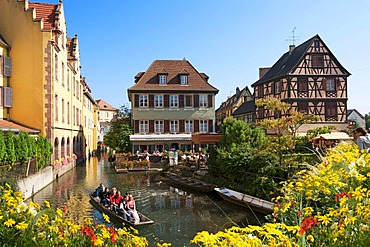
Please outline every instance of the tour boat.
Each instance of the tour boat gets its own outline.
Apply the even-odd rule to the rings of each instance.
[[[200,180],[195,179],[187,177],[183,177],[174,173],[165,173],[165,175],[168,179],[169,182],[177,185],[181,187],[187,188],[192,190],[206,193],[210,193],[214,191],[215,186],[211,184],[206,183]]]

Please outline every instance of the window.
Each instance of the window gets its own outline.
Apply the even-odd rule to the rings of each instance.
[[[58,57],[56,53],[55,55],[55,59],[54,64],[55,62],[54,66],[55,80],[58,80]]]
[[[193,106],[193,95],[184,95],[184,98],[185,108],[192,108]]]
[[[265,86],[261,85],[259,86],[258,87],[258,97],[261,98],[264,96],[264,87]]]
[[[201,133],[205,133],[208,132],[208,121],[206,120],[200,120],[200,131]]]
[[[178,121],[176,120],[171,120],[170,123],[170,132],[173,133],[177,133],[178,131]]]
[[[193,131],[193,121],[191,120],[185,120],[185,132],[188,133],[192,133]]]
[[[329,117],[335,117],[337,116],[337,112],[336,103],[334,102],[327,102],[326,105],[326,116]]]
[[[335,90],[335,80],[332,78],[328,79],[326,79],[326,91],[329,92],[334,92]]]
[[[208,105],[208,100],[207,95],[199,95],[199,107],[204,108],[206,108]]]
[[[55,121],[58,121],[58,95],[55,95],[55,102],[54,100],[55,108]]]
[[[324,67],[324,58],[323,54],[314,54],[316,55],[312,55],[312,67],[316,68],[320,68]]]
[[[155,95],[154,98],[154,107],[157,108],[163,108],[163,95]]]
[[[3,88],[4,87],[0,86],[0,106],[3,106]],[[1,57],[0,60],[1,62]]]
[[[281,91],[281,87],[280,89],[281,85],[281,81],[278,81],[274,83],[274,90],[275,94],[279,94]]]
[[[159,84],[163,85],[167,84],[167,76],[165,75],[159,75]]]
[[[71,70],[67,69],[67,89],[69,92],[70,88],[70,71]]]
[[[298,92],[307,92],[308,90],[308,85],[307,78],[298,78]]]
[[[65,112],[65,110],[64,107],[65,109],[64,103],[64,99],[62,99],[62,121],[64,124],[65,120],[64,116]]]
[[[178,108],[178,95],[170,95],[170,108]]]
[[[69,125],[70,121],[70,106],[68,101],[67,103],[67,122]]]
[[[308,113],[308,102],[298,102],[298,111],[302,113]]]
[[[73,125],[76,125],[76,115],[75,106],[73,106],[73,113],[72,111],[73,117],[72,115],[73,120],[72,118]]]
[[[180,77],[181,81],[181,85],[188,85],[188,76],[186,75],[181,75]]]
[[[155,123],[155,133],[163,133],[164,131],[164,124],[162,120],[156,120]]]
[[[139,128],[140,126],[139,132],[142,133],[148,133],[148,121],[146,120],[142,121],[140,121],[140,123]]]
[[[65,84],[65,80],[64,82],[65,78],[64,70],[65,70],[64,62],[62,62],[62,69],[61,67],[62,71],[62,85],[64,88]]]
[[[148,108],[148,95],[139,95],[139,108]]]
[[[319,49],[320,48],[320,44],[319,40],[315,40],[314,43],[314,47],[315,49]]]

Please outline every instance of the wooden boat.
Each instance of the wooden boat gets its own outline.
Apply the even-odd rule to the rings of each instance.
[[[155,222],[146,216],[138,212],[140,218],[140,222],[132,222],[125,220],[125,219],[108,208],[107,208],[101,204],[100,203],[100,199],[91,195],[90,196],[90,202],[96,209],[102,213],[104,213],[109,216],[110,219],[118,222],[127,224],[132,226],[136,226],[149,224],[153,224]]]
[[[215,188],[214,190],[225,200],[243,207],[257,211],[261,213],[265,213],[268,214],[273,212],[274,204],[274,203],[255,197],[235,191],[230,189],[224,188]]]
[[[118,168],[116,165],[115,168],[116,173],[127,173],[128,171],[128,169],[126,168]]]
[[[152,171],[162,171],[162,168],[130,168],[132,169],[128,168],[120,168],[116,166],[115,165],[115,169],[116,173],[122,173],[135,172]]]
[[[202,192],[205,193],[209,193],[214,192],[215,185],[214,187],[214,185],[203,182],[203,181],[191,178],[182,177],[174,173],[165,173],[165,175],[168,179],[168,181],[181,187],[190,189],[196,191]]]

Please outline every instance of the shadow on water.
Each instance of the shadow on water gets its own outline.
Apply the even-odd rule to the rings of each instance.
[[[85,163],[77,166],[33,196],[33,200],[41,204],[46,200],[50,201],[53,207],[66,208],[68,214],[81,224],[85,217],[91,217],[101,223],[105,222],[101,215],[89,202],[89,195],[101,182],[110,187],[117,187],[122,193],[131,192],[136,200],[137,209],[156,223],[138,227],[139,235],[144,236],[149,240],[149,246],[154,246],[158,242],[164,242],[171,243],[175,246],[191,246],[190,241],[199,231],[208,231],[214,233],[237,224],[241,227],[251,224],[256,224],[260,221],[264,221],[264,215],[257,214],[258,219],[248,210],[224,201],[216,195],[210,195],[200,194],[171,186],[163,181],[159,173],[150,173],[140,172],[136,173],[116,174],[111,164],[107,161],[107,157],[103,156],[98,162],[97,157],[93,157]]]

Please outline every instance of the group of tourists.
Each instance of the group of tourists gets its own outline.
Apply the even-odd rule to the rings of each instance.
[[[134,223],[140,221],[139,215],[136,209],[135,201],[132,195],[128,192],[124,195],[120,194],[122,193],[114,187],[111,188],[105,187],[103,183],[101,183],[94,193],[94,196],[99,198],[102,205],[111,210],[116,214],[121,216],[127,221]]]
[[[359,150],[367,150],[369,153],[370,151],[370,139],[368,136],[368,134],[365,128],[356,128],[353,133],[355,142],[357,143]]]

